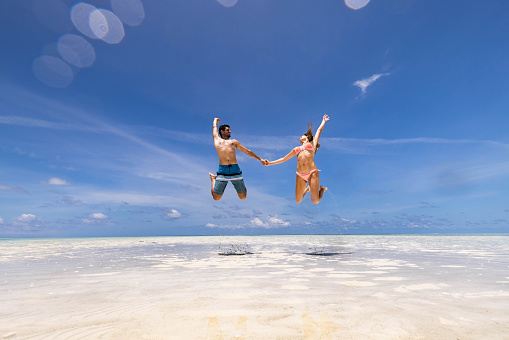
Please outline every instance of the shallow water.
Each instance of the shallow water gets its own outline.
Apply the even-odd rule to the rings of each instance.
[[[131,338],[166,339],[170,338],[219,339],[316,339],[320,338],[385,339],[504,339],[509,332],[506,321],[509,315],[509,235],[393,235],[387,236],[301,235],[297,236],[269,236],[36,239],[0,240],[0,337],[18,339]],[[221,257],[220,253],[243,255]]]

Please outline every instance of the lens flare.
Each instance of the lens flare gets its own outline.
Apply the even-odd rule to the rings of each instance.
[[[217,0],[219,3],[225,7],[232,7],[236,5],[238,1],[239,0]]]
[[[140,0],[112,0],[111,4],[113,11],[118,18],[124,23],[130,26],[136,26],[140,25],[143,21],[145,17],[144,6]]]
[[[58,58],[52,56],[44,55],[34,60],[33,65],[33,71],[36,77],[42,82],[50,86],[57,88],[63,88],[67,87],[73,82],[74,76],[71,68],[65,62]]]
[[[93,39],[99,39],[92,30],[90,26],[89,20],[90,16],[93,12],[97,11],[97,8],[93,6],[86,3],[80,2],[73,6],[71,10],[71,19],[76,29],[86,36]]]
[[[96,56],[95,51],[91,44],[86,40],[82,37],[77,35],[72,34],[68,34],[59,38],[57,45],[57,50],[64,60],[73,65],[82,68],[91,66],[95,62]]]
[[[356,10],[360,9],[366,6],[370,1],[371,0],[345,0],[345,4],[350,8]]]
[[[109,44],[115,44],[120,43],[123,39],[125,34],[122,22],[120,20],[115,14],[110,11],[103,9],[98,9],[91,13],[89,19],[90,27],[92,31],[96,36],[104,41]]]

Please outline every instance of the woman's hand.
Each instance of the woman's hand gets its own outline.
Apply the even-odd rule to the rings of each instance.
[[[329,117],[326,113],[323,117],[323,122],[325,122],[329,120]]]

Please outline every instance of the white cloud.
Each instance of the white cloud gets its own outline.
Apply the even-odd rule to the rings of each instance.
[[[274,217],[270,217],[268,220],[270,224],[281,226],[285,226],[285,227],[290,225],[290,223],[288,222],[286,222],[281,219]]]
[[[290,226],[290,223],[276,217],[269,217],[266,222],[262,221],[260,218],[256,217],[252,219],[247,223],[232,225],[219,225],[211,223],[207,223],[205,226],[209,228],[237,229],[256,228],[261,228],[268,229],[286,227]]]
[[[243,225],[231,225],[227,224],[223,225],[219,225],[211,223],[207,223],[205,226],[209,228],[229,229],[241,229],[246,227]]]
[[[3,218],[1,216],[0,218],[0,224],[3,224],[4,222]]]
[[[94,219],[107,219],[108,217],[108,216],[102,213],[93,213],[88,216]]]
[[[273,228],[285,227],[290,226],[290,223],[288,222],[283,221],[283,220],[276,217],[269,217],[266,222],[264,222],[258,218],[255,218],[251,220],[249,226],[254,227],[260,227],[268,229]]]
[[[32,214],[22,214],[16,219],[21,222],[28,223],[34,221],[36,218],[36,216]]]
[[[365,94],[368,87],[381,77],[391,75],[388,73],[385,73],[381,74],[375,74],[368,78],[363,79],[355,81],[352,85],[359,87],[363,95],[364,94]]]
[[[171,209],[169,213],[168,211],[165,215],[165,217],[170,218],[178,218],[182,217],[182,214],[176,210],[175,209]]]
[[[263,222],[258,218],[255,218],[250,221],[251,225],[258,227],[269,228],[269,226],[268,224]]]
[[[82,222],[86,224],[97,225],[115,225],[116,223],[110,220],[108,216],[102,213],[99,212],[90,214],[87,218],[82,218]]]
[[[36,232],[40,232],[42,227],[45,225],[44,221],[37,217],[33,214],[26,213],[19,216],[13,220],[12,224],[6,224],[7,228],[8,229],[12,228],[10,231],[20,235],[24,234],[28,234]],[[3,224],[3,219],[2,221],[0,224]]]
[[[69,184],[66,180],[55,177],[51,178],[50,178],[48,182],[49,185],[55,185],[59,186],[63,185],[67,185]]]

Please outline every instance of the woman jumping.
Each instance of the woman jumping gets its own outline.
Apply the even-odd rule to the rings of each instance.
[[[325,124],[329,119],[328,115],[325,114],[321,123],[316,132],[314,138],[313,136],[310,123],[307,132],[298,139],[302,145],[293,149],[284,157],[266,164],[269,165],[279,164],[284,162],[297,155],[297,167],[295,196],[297,203],[301,202],[307,192],[309,191],[311,195],[311,201],[316,204],[319,203],[323,195],[327,188],[319,184],[319,171],[314,161],[314,156],[320,145],[318,142],[320,135]]]

